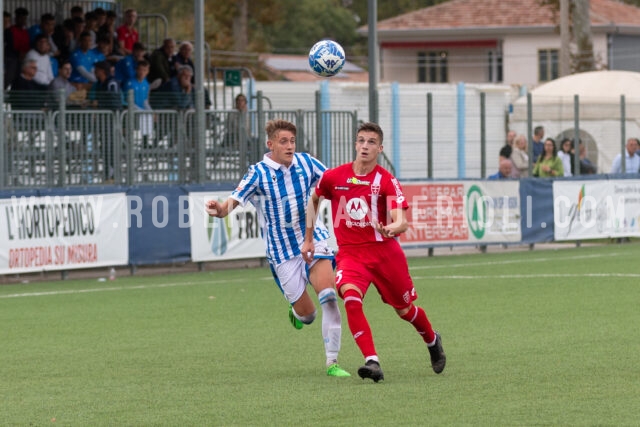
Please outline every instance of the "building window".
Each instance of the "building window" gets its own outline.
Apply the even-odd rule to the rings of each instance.
[[[556,49],[548,49],[544,50],[538,50],[539,66],[539,81],[544,82],[553,80],[559,78],[559,51]]]
[[[488,77],[489,82],[494,83],[499,83],[503,81],[503,68],[502,53],[497,51],[488,51]]]
[[[448,53],[444,51],[438,52],[419,52],[417,60],[418,64],[418,82],[423,83],[443,83],[448,82]]]

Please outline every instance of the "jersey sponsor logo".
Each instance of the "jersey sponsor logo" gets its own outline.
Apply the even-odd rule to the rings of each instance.
[[[335,186],[334,189],[336,190],[340,190],[345,191],[349,190],[349,187],[343,186]]]
[[[357,198],[353,198],[348,201],[345,208],[348,215],[353,219],[357,221],[361,220],[366,217],[367,213],[369,212],[369,208],[367,204],[363,199]]]
[[[400,185],[397,179],[396,178],[392,178],[392,180],[391,180],[395,188],[397,199],[398,203],[402,203],[404,200],[403,193],[401,189]]]
[[[370,185],[370,182],[368,181],[362,181],[355,177],[352,177],[347,179],[347,183],[349,184],[360,185]]]

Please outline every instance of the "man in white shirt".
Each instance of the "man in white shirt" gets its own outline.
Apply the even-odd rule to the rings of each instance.
[[[54,78],[51,61],[51,58],[49,54],[51,48],[47,36],[43,34],[39,34],[34,41],[34,48],[28,52],[25,58],[26,59],[35,61],[37,66],[37,71],[34,79],[37,83],[48,86]]]
[[[640,147],[640,141],[636,138],[629,138],[626,143],[625,162],[625,173],[638,173],[640,170],[640,157],[636,155],[636,153]],[[618,154],[614,159],[611,170],[611,174],[622,174],[622,161],[621,154]]]

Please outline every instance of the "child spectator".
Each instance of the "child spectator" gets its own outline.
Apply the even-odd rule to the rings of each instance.
[[[53,37],[55,29],[55,18],[51,13],[46,13],[41,16],[40,20],[40,24],[34,25],[29,28],[30,39],[32,46],[35,46],[35,42],[36,36],[42,34],[46,35],[49,41],[50,47],[50,55],[55,57],[59,55],[59,50],[55,42]]]
[[[35,39],[34,44],[34,48],[29,51],[26,56],[26,59],[35,61],[37,67],[37,71],[33,78],[33,80],[42,85],[48,86],[55,77],[54,74],[52,64],[52,59],[49,54],[50,52],[50,46],[48,37],[44,34],[39,34]]]
[[[123,84],[130,80],[135,78],[137,65],[138,62],[145,59],[146,47],[141,43],[136,43],[133,47],[133,53],[124,57],[117,62],[115,68],[115,77],[117,81]]]
[[[94,73],[94,56],[92,52],[89,48],[90,44],[90,34],[87,32],[83,32],[80,37],[79,42],[79,47],[72,53],[70,61],[72,65],[72,73],[70,79],[71,83],[75,85],[78,89],[87,88],[93,83],[96,82],[96,77]]]

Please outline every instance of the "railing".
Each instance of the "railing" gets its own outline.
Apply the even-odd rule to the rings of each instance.
[[[172,110],[168,109],[140,110],[133,107],[117,110],[111,110],[103,107],[94,109],[71,109],[60,99],[49,96],[42,110],[24,102],[20,105],[10,104],[4,111],[5,134],[2,161],[2,188],[24,188],[124,184],[129,185],[171,183],[179,184],[200,182],[198,176],[204,176],[204,182],[237,181],[242,177],[250,164],[260,160],[266,151],[265,122],[275,118],[282,118],[293,122],[298,128],[298,150],[310,152],[330,167],[353,160],[353,144],[357,120],[355,112],[333,111],[294,111],[262,110],[243,113],[233,110],[205,110],[204,151],[196,138],[196,115],[194,110]],[[37,98],[12,94],[8,101],[23,100],[42,102]]]

